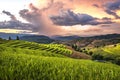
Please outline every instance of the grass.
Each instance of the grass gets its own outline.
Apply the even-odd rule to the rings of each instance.
[[[73,59],[66,56],[62,54],[62,50],[61,53],[57,54],[56,50],[60,48],[65,49],[67,48],[63,45],[53,44],[48,44],[48,45],[32,43],[21,41],[5,41],[5,43],[3,42],[1,42],[0,47],[0,80],[119,80],[120,78],[120,66],[114,64],[108,63],[102,63],[96,62],[89,60],[85,60]],[[34,48],[39,47],[36,49]],[[43,45],[43,49],[42,47]],[[58,51],[60,51],[59,49]]]
[[[24,54],[11,54],[3,53],[1,54],[0,55],[0,69],[1,73],[0,74],[0,79],[3,80],[38,80],[119,80],[120,78],[120,67],[112,64],[108,64],[95,62],[88,60],[78,60],[66,58],[48,57],[39,56]]]
[[[51,57],[68,57],[60,54],[57,54],[46,51],[42,50],[44,51],[40,50],[34,50],[28,49],[16,48],[4,47],[0,45],[0,52],[2,53],[6,53],[6,54],[10,53],[15,54],[24,54],[33,55],[40,56],[44,56],[48,57],[46,56]]]
[[[0,45],[3,46],[14,48],[20,48],[24,49],[22,48],[26,49],[35,50],[44,51],[52,53],[60,54],[68,56],[72,54],[72,51],[66,48],[64,45],[60,44],[40,44],[33,42],[22,41],[16,40],[12,40],[8,41],[1,41],[1,44]]]
[[[93,52],[92,57],[93,55],[93,59],[96,59],[109,61],[113,63],[115,63],[119,65],[120,65],[120,44],[116,44],[116,46],[112,45],[107,46],[98,48],[94,48],[89,51],[92,51]]]

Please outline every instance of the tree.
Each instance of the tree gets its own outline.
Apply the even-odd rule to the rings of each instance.
[[[9,40],[13,40],[12,39],[9,35]]]
[[[116,44],[113,46],[116,47],[118,45]]]
[[[94,53],[91,51],[90,50],[89,55],[92,55]]]
[[[78,45],[74,44],[74,49],[77,50],[77,46]]]
[[[18,37],[17,35],[16,40],[19,40],[19,36]]]

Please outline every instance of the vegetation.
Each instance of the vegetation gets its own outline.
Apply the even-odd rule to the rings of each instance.
[[[16,40],[19,40],[19,36],[16,36]]]
[[[72,54],[72,51],[66,48],[64,45],[60,44],[40,44],[33,42],[21,41],[17,40],[13,40],[7,41],[8,40],[4,41],[6,40],[2,41],[0,45],[3,46],[15,48],[21,48],[33,50],[38,50],[42,51],[40,50],[52,53],[65,55],[68,56]]]
[[[92,49],[87,51],[92,52],[92,55],[93,59],[98,60],[102,60],[109,61],[113,63],[115,63],[119,65],[120,65],[120,44],[116,44],[114,45],[110,45],[103,47],[96,48],[92,48]]]
[[[8,40],[12,40],[13,39],[9,36]]]
[[[31,42],[41,43],[48,44],[53,42],[54,40],[48,37],[49,36],[39,35],[25,35],[27,36],[22,36],[21,35],[20,40],[30,41]]]
[[[112,64],[107,63],[109,64],[95,62],[87,60],[77,60],[66,58],[45,57],[36,55],[23,54],[15,53],[17,54],[13,53],[3,52],[5,53],[0,53],[0,71],[1,71],[0,75],[0,79],[3,80],[38,80],[97,80],[119,80],[120,76],[120,67]]]
[[[71,50],[67,49],[66,46],[59,44],[38,44],[33,42],[29,42],[16,40],[0,40],[0,80],[119,80],[120,78],[120,66],[114,64],[108,63],[101,63],[89,60],[82,60],[69,58],[69,55],[72,54]],[[66,55],[68,56],[65,56]]]

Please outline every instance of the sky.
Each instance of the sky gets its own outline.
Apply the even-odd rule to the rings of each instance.
[[[63,0],[18,0],[0,0],[0,32],[9,33],[20,33],[35,34],[52,36],[55,35],[62,35],[67,36],[71,35],[88,36],[100,35],[107,34],[120,33],[120,0]]]

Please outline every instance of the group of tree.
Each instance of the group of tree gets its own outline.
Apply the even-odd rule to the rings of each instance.
[[[88,50],[90,49],[82,48],[79,47],[75,44],[73,44],[72,47],[73,49],[79,52],[85,53],[89,55],[92,55],[94,53],[91,51]]]
[[[16,40],[20,40],[19,36],[16,36]],[[8,40],[12,40],[13,39],[9,36]]]

